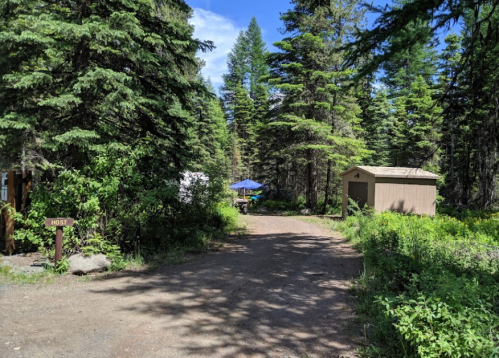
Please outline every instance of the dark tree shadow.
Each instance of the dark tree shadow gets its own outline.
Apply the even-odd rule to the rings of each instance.
[[[354,298],[348,291],[349,280],[360,273],[362,265],[359,255],[342,240],[291,233],[280,233],[266,236],[252,235],[243,238],[231,239],[227,247],[221,251],[207,254],[175,267],[163,267],[150,274],[135,274],[124,273],[108,277],[104,280],[114,280],[127,275],[131,275],[130,283],[118,288],[91,292],[121,296],[140,295],[154,297],[124,309],[134,314],[166,319],[165,330],[181,332],[182,340],[189,343],[183,348],[185,356],[248,357],[257,354],[264,356],[286,356],[283,352],[287,352],[293,356],[336,357],[353,351],[358,341],[352,325],[353,316],[352,309]]]

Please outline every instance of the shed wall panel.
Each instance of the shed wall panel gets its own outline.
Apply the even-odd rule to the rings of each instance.
[[[368,198],[367,205],[373,208],[375,201],[375,185],[376,181],[374,176],[367,174],[363,171],[357,170],[353,170],[343,176],[343,187],[342,204],[343,208],[342,212],[344,217],[346,215],[348,204],[348,182],[368,182]],[[354,177],[358,174],[359,176],[358,178]]]
[[[383,182],[377,182],[375,185],[375,203],[374,208],[379,212],[387,210],[396,211],[406,213],[410,212],[421,215],[429,215],[434,216],[436,211],[436,181],[431,181],[430,185],[425,179],[421,185],[415,184],[412,180],[400,179],[389,183]]]

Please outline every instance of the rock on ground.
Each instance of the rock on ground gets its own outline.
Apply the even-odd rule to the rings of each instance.
[[[97,272],[106,270],[111,264],[111,262],[105,255],[101,254],[89,256],[83,256],[82,254],[78,254],[72,256],[68,258],[70,272],[77,275],[86,274],[93,272]]]

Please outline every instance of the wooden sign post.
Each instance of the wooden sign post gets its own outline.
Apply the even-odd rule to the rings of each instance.
[[[56,226],[56,241],[55,262],[55,266],[57,266],[58,261],[62,259],[63,234],[63,226],[73,226],[74,219],[70,218],[46,218],[45,221],[45,226],[52,227]]]

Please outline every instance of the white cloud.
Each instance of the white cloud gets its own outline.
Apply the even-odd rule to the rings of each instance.
[[[213,51],[205,53],[199,51],[198,56],[206,62],[206,66],[202,70],[203,74],[206,78],[210,78],[217,91],[219,87],[223,83],[222,76],[227,70],[227,55],[231,50],[236,40],[239,33],[242,29],[237,27],[234,22],[227,18],[213,12],[198,8],[195,8],[193,17],[190,21],[195,27],[194,37],[203,40],[209,40],[213,41],[216,47]]]

